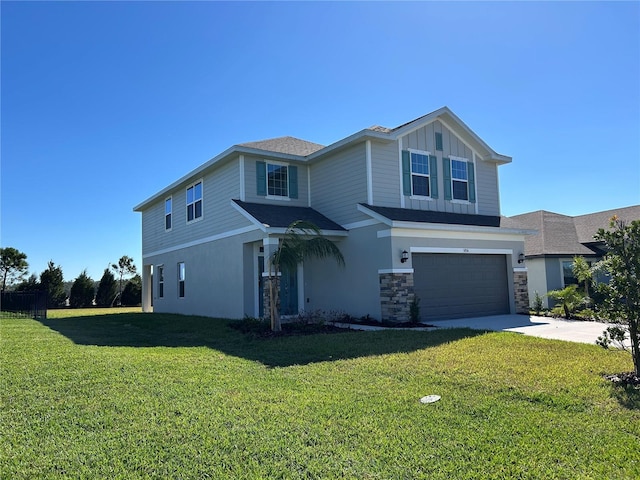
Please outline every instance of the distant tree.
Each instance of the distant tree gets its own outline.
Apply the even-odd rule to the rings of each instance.
[[[142,281],[140,275],[136,274],[135,276],[131,278],[124,288],[122,295],[122,306],[137,306],[141,304],[142,296],[141,294],[142,290]]]
[[[29,291],[37,291],[41,289],[40,284],[38,281],[38,278],[36,274],[31,274],[28,279],[24,280],[15,286],[15,290],[24,292]]]
[[[136,272],[136,268],[131,257],[125,255],[120,258],[117,264],[112,264],[111,268],[116,272],[119,277],[119,291],[118,304],[121,305],[122,303],[123,282],[125,275],[134,275]]]
[[[608,284],[599,284],[599,289],[604,295],[605,300],[599,311],[607,320],[618,325],[606,329],[598,340],[602,346],[608,347],[610,343],[623,340],[628,335],[634,366],[635,375],[640,375],[640,219],[627,224],[614,216],[611,220],[609,230],[600,229],[594,239],[604,242],[607,252],[604,259],[597,265],[610,275]]]
[[[87,274],[85,269],[75,280],[71,288],[70,299],[70,305],[74,308],[79,308],[91,306],[94,298],[94,282]]]
[[[67,295],[66,295],[64,287],[63,273],[61,267],[55,265],[53,261],[49,261],[47,269],[40,274],[40,282],[41,288],[47,292],[47,306],[50,308],[54,308],[64,306]]]
[[[12,247],[8,247],[4,248],[0,248],[0,274],[2,277],[2,286],[1,290],[5,291],[7,283],[10,285],[23,279],[27,273],[28,269],[27,255]]]
[[[102,307],[111,307],[117,295],[117,286],[115,277],[107,267],[104,272],[97,289],[96,298],[96,305]]]

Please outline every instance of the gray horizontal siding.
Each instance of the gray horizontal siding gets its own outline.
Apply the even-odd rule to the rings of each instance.
[[[357,203],[367,203],[367,183],[365,142],[359,144],[327,157],[311,166],[311,207],[315,209],[332,220],[342,225],[370,218],[357,211]]]
[[[399,207],[402,190],[400,168],[398,157],[398,147],[396,142],[388,143],[380,143],[372,142],[371,151],[372,168],[373,202],[375,206]]]
[[[189,185],[185,184],[171,192],[173,208],[172,217],[172,231],[164,231],[164,198],[142,212],[143,244],[143,254],[177,246],[246,226],[250,224],[231,204],[231,199],[239,197],[239,166],[237,159],[225,164],[206,174],[202,177],[203,185],[203,215],[201,220],[186,224],[186,189]]]

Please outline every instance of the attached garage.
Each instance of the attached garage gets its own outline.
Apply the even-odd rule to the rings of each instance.
[[[420,314],[423,321],[504,314],[510,313],[507,267],[507,259],[505,255],[430,253],[414,253],[411,258],[414,271],[414,287],[416,296],[420,299]]]

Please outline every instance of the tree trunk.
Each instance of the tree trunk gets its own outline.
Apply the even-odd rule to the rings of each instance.
[[[632,356],[634,365],[634,370],[636,375],[640,377],[640,333],[638,329],[638,321],[629,321],[629,331],[631,343]]]
[[[271,326],[272,331],[277,332],[281,331],[281,324],[279,310],[279,285],[277,271],[275,276],[269,276],[269,306]]]

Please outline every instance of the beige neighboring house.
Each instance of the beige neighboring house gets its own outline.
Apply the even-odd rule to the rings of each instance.
[[[311,220],[339,247],[345,258],[345,269],[327,261],[309,261],[281,275],[281,314],[294,315],[301,311],[335,311],[393,321],[408,321],[411,302],[419,297],[422,320],[514,313],[528,310],[526,267],[517,261],[524,250],[525,229],[505,226],[500,210],[498,168],[513,160],[493,150],[446,106],[395,128],[376,126],[364,129],[326,146],[292,137],[282,137],[232,146],[134,207],[142,216],[143,304],[145,310],[235,318],[264,316],[264,279],[270,257],[290,222],[299,219]]]
[[[562,289],[568,285],[577,283],[572,271],[573,257],[581,256],[591,263],[599,261],[604,255],[603,245],[593,238],[600,228],[609,229],[611,219],[614,215],[626,222],[640,219],[640,205],[638,205],[577,216],[569,216],[541,210],[510,217],[509,219],[524,228],[537,231],[535,235],[528,236],[525,241],[525,251],[528,279],[529,296],[532,301],[536,292],[542,296],[551,290]],[[543,302],[545,307],[549,307],[548,299],[544,297]]]

